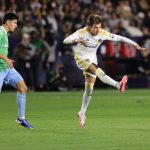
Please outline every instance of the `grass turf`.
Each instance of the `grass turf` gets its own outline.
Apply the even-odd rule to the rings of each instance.
[[[115,90],[100,90],[102,89],[94,91],[92,99],[87,112],[87,121],[86,128],[83,129],[79,127],[78,121],[76,117],[76,113],[80,108],[83,91],[69,92],[55,92],[29,93],[27,97],[27,105],[26,116],[30,123],[36,128],[33,130],[28,130],[19,125],[16,125],[15,121],[17,110],[15,100],[15,93],[11,92],[4,92],[0,94],[0,150],[150,150],[150,141],[149,143],[150,136],[150,90],[128,90],[124,95]]]

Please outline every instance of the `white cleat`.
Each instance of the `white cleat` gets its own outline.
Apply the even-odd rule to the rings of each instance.
[[[79,113],[78,111],[77,116],[79,120],[80,127],[83,128],[85,127],[85,124],[86,116],[80,112]]]

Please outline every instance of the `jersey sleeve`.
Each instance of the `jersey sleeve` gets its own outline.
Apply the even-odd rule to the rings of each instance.
[[[1,51],[1,46],[2,42],[3,32],[0,27],[0,53]]]
[[[0,41],[1,41],[3,34],[3,32],[0,27]]]
[[[80,38],[78,31],[75,32],[69,36],[64,39],[63,43],[66,44],[73,44],[73,41]]]
[[[103,32],[103,36],[104,40],[115,41],[124,42],[135,46],[137,43],[133,41],[128,38],[115,34],[109,32],[104,30]]]

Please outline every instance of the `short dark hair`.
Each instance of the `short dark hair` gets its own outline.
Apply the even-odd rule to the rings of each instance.
[[[98,24],[102,22],[102,17],[100,15],[92,14],[88,17],[87,21],[87,25],[90,26],[92,26],[94,24]]]
[[[14,13],[9,12],[11,13],[6,13],[3,18],[2,20],[2,24],[5,24],[7,20],[13,21],[14,20],[19,20],[19,17]]]

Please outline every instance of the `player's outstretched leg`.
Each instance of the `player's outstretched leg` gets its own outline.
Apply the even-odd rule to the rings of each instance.
[[[104,71],[100,68],[97,68],[97,69],[95,73],[98,78],[104,83],[112,86],[117,88],[118,90],[120,86],[119,82],[116,81],[112,79],[112,78],[105,74],[105,72],[102,72]]]
[[[125,77],[124,75],[121,81],[119,82],[118,82],[114,80],[110,77],[104,73],[102,69],[98,68],[95,73],[100,80],[104,83],[112,86],[117,88],[119,91],[123,93],[124,92],[125,92],[126,88],[127,80],[128,82],[128,78],[125,74]]]

